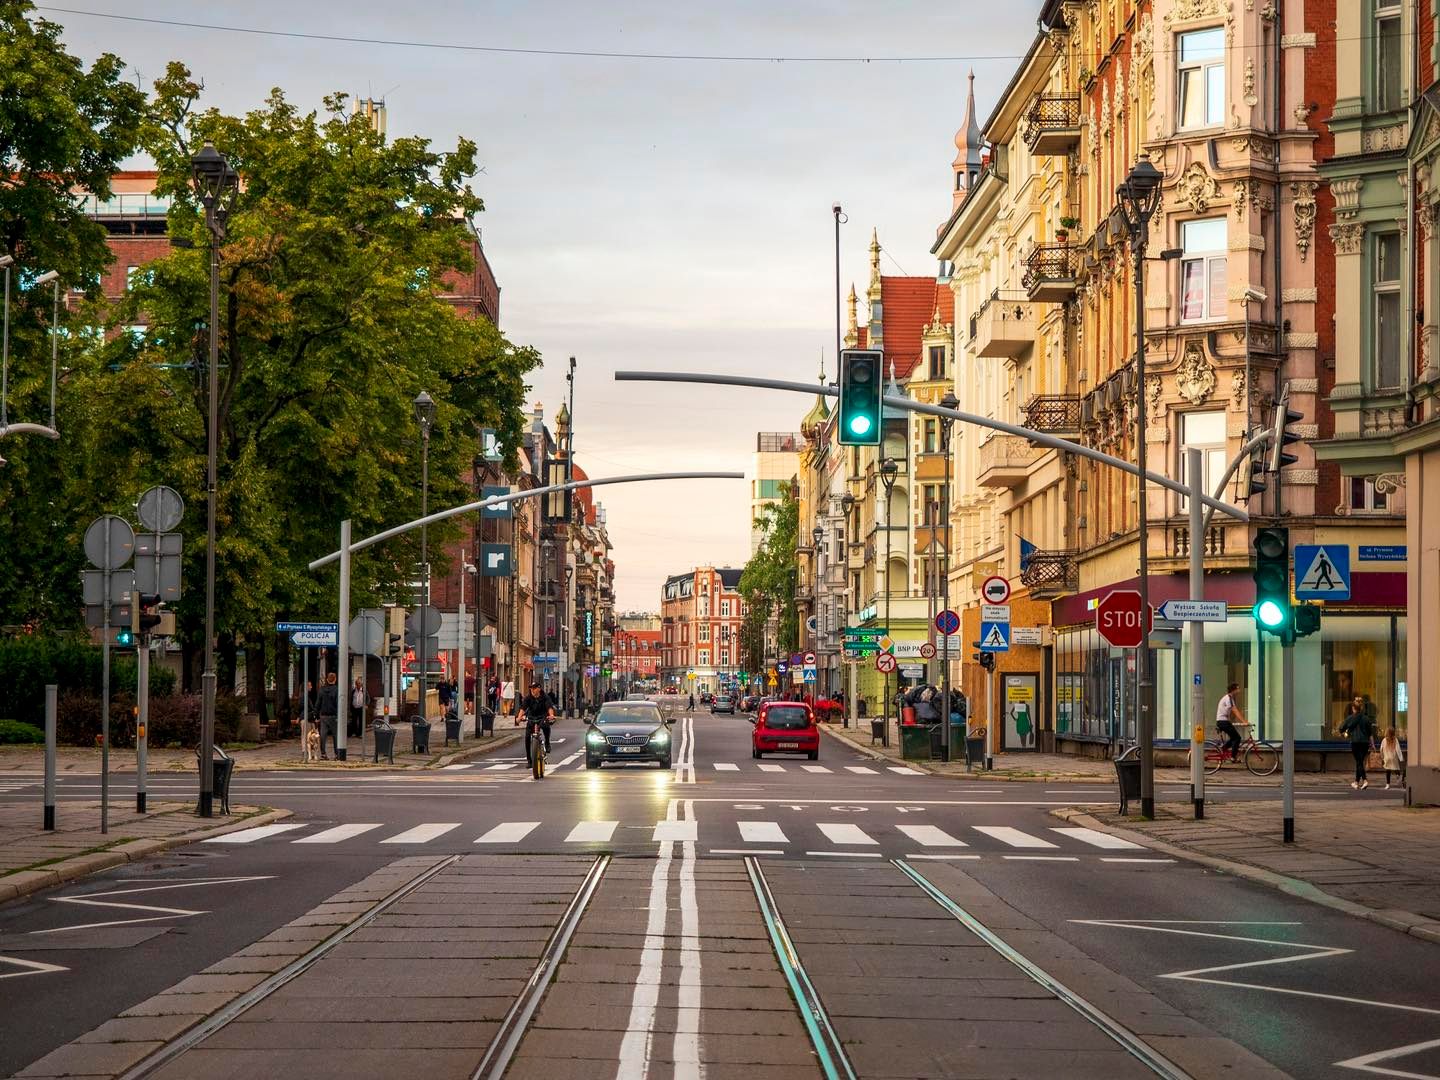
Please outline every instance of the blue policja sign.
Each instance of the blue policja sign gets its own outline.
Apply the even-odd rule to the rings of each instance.
[[[1297,599],[1347,600],[1351,593],[1350,550],[1347,544],[1297,545],[1294,549],[1294,594]]]

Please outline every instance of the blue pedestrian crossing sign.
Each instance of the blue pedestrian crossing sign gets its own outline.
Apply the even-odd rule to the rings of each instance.
[[[980,632],[979,649],[983,652],[1001,652],[1008,651],[1010,647],[1011,624],[1007,622],[988,622],[982,621],[980,625]]]
[[[1294,596],[1301,600],[1347,600],[1351,594],[1350,550],[1348,544],[1330,544],[1326,545],[1296,545],[1294,552],[1295,577]]]
[[[816,669],[812,667],[808,667],[804,669],[803,683],[815,683],[817,680],[816,676],[817,674]]]

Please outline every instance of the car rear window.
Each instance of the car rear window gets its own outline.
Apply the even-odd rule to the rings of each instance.
[[[784,730],[808,728],[810,722],[805,708],[801,706],[772,706],[766,712],[765,723],[767,727]]]
[[[595,722],[601,725],[615,723],[660,722],[660,714],[657,706],[652,702],[638,703],[605,704],[600,710]]]

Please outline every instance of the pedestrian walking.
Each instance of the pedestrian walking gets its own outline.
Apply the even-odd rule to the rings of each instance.
[[[1366,710],[1364,700],[1357,695],[1352,701],[1346,716],[1341,725],[1341,733],[1348,737],[1355,764],[1355,778],[1351,784],[1352,788],[1359,790],[1369,787],[1366,772],[1366,760],[1373,744],[1375,731],[1373,723]]]
[[[326,759],[325,747],[327,735],[333,748],[337,748],[338,686],[337,674],[331,671],[326,677],[325,683],[319,692],[317,707],[320,723],[320,755],[322,760]]]
[[[1404,782],[1404,762],[1396,728],[1392,726],[1388,728],[1380,745],[1381,763],[1385,773],[1385,789],[1389,790],[1391,786],[1391,773],[1395,771],[1397,780],[1402,786]]]
[[[368,702],[368,697],[364,689],[362,677],[356,676],[350,695],[350,702],[349,721],[347,729],[348,734],[353,737],[360,737],[363,730],[365,708]]]
[[[503,715],[508,715],[513,711],[516,689],[513,679],[506,679],[502,684],[500,693]]]
[[[452,690],[451,683],[447,680],[442,679],[438,684],[437,689],[437,700],[443,714],[448,708],[452,700]]]

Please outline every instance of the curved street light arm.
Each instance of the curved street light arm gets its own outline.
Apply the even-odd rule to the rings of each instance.
[[[33,423],[21,422],[6,425],[0,428],[0,438],[13,434],[27,434],[42,435],[56,440],[61,436],[54,427]]]
[[[1274,430],[1266,429],[1245,443],[1234,459],[1230,463],[1224,475],[1215,488],[1214,499],[1221,500],[1225,490],[1240,465],[1258,450],[1273,440]],[[1216,508],[1213,504],[1207,504],[1202,533],[1210,528]]]

